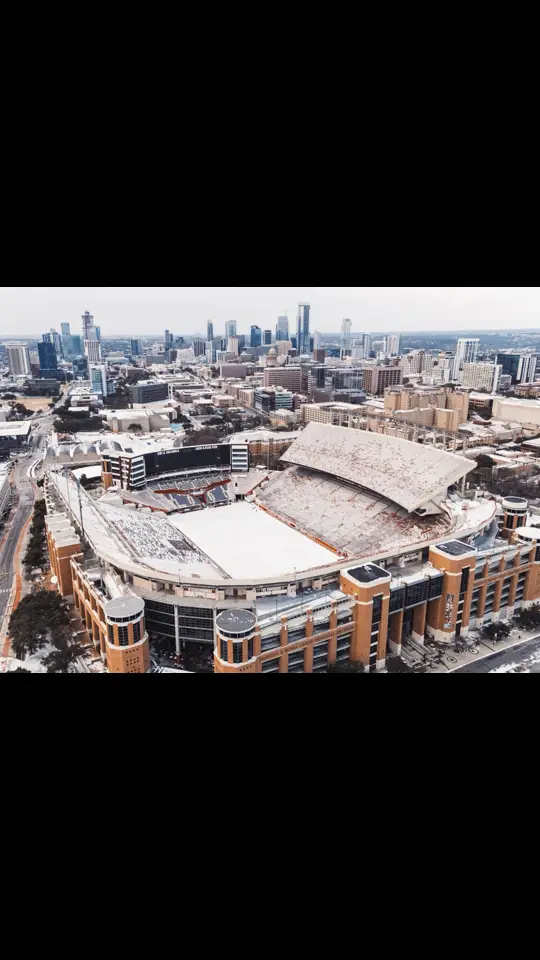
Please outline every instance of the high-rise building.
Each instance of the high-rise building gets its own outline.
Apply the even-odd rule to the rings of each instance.
[[[44,378],[54,378],[58,371],[57,353],[53,342],[42,342],[38,344],[38,351],[40,370],[40,376]]]
[[[227,344],[227,353],[236,354],[234,355],[238,356],[239,350],[238,338],[235,336],[229,336]]]
[[[272,331],[267,329],[268,330],[264,330],[263,337],[263,344],[266,345],[271,345],[272,343]]]
[[[71,339],[72,347],[72,356],[82,356],[84,352],[83,345],[82,337],[78,335],[72,335]]]
[[[139,339],[131,339],[131,356],[139,356],[141,353],[141,347]]]
[[[286,365],[282,366],[266,366],[264,372],[264,387],[277,386],[281,386],[293,392],[300,392],[302,381],[302,370],[301,366]]]
[[[88,337],[87,339],[95,341],[99,341],[98,332],[98,328],[94,326],[90,326],[89,328],[88,326]]]
[[[297,323],[297,350],[299,355],[309,353],[310,339],[310,304],[298,304]]]
[[[102,360],[101,351],[101,343],[96,339],[87,339],[85,342],[85,353],[90,363],[98,363]]]
[[[341,334],[341,348],[343,352],[350,352],[352,344],[351,343],[351,335],[352,321],[349,319],[345,319],[342,321]]]
[[[28,346],[23,343],[11,343],[6,345],[6,349],[8,360],[9,371],[13,376],[30,375],[31,372]]]
[[[208,320],[207,325],[207,342],[213,341],[214,337],[214,333],[213,322]]]
[[[62,355],[62,339],[60,334],[53,328],[51,328],[50,333],[51,337],[51,341],[55,348],[58,357]]]
[[[476,362],[464,364],[462,375],[462,382],[465,387],[475,390],[485,390],[489,393],[496,393],[498,388],[499,379],[502,369],[500,364]]]
[[[227,341],[232,337],[236,337],[237,328],[236,321],[230,321],[225,324],[225,338]]]
[[[536,359],[534,352],[502,351],[497,354],[497,364],[502,365],[502,374],[511,376],[512,385],[527,383],[531,383],[535,381]]]
[[[64,358],[70,358],[73,354],[73,347],[72,338],[70,332],[70,323],[61,323],[61,353]]]
[[[384,344],[383,351],[391,357],[395,357],[399,356],[400,348],[400,334],[395,334],[393,335],[389,335],[384,338]]]
[[[240,353],[245,350],[246,344],[246,336],[244,335],[237,335],[238,345],[239,351]]]
[[[476,363],[480,340],[477,338],[461,338],[457,340],[456,353],[454,362],[453,379],[460,379],[460,374],[465,363]]]
[[[101,330],[100,326],[96,326],[95,329],[96,339],[99,341],[101,341]]]
[[[321,335],[319,331],[315,331],[313,337],[314,346],[314,350],[318,350],[321,349]]]
[[[262,332],[260,327],[252,324],[250,335],[250,346],[254,348],[260,347],[262,344]]]
[[[165,332],[165,349],[166,351],[172,347],[174,339],[174,337],[173,333],[166,329]]]
[[[206,344],[202,337],[195,337],[193,340],[193,349],[195,357],[204,356],[206,352]]]
[[[89,339],[89,332],[90,328],[94,326],[94,318],[87,310],[82,316],[82,341]]]
[[[89,374],[92,386],[92,391],[106,397],[107,395],[107,388],[106,367],[102,364],[92,364],[90,361],[88,365],[89,369]]]
[[[276,327],[276,341],[283,341],[289,339],[289,322],[287,316],[279,316]]]

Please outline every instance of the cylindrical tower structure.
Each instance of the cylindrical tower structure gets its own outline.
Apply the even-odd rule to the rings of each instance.
[[[108,601],[105,607],[105,613],[107,628],[107,664],[110,672],[127,673],[143,673],[147,671],[150,663],[148,638],[145,627],[144,602],[141,598],[134,596],[121,596]]]
[[[255,648],[260,637],[255,614],[249,610],[229,609],[221,612],[216,618],[214,660],[216,672],[251,672],[255,670],[254,653],[261,652]]]
[[[509,496],[503,498],[502,504],[504,515],[501,533],[504,538],[510,540],[515,530],[526,525],[527,520],[528,500],[519,497]]]

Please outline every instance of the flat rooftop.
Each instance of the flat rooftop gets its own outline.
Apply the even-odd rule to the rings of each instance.
[[[0,437],[11,436],[27,436],[31,428],[31,420],[22,421],[0,422]]]
[[[425,445],[395,437],[358,430],[311,422],[283,456],[282,461],[325,473],[376,493],[411,512],[427,504],[430,500],[446,496],[448,488],[474,469],[474,464],[462,457]]]
[[[473,552],[475,548],[459,541],[454,540],[437,545],[437,549],[451,556],[456,557],[462,556],[467,554]]]
[[[382,579],[389,579],[389,574],[385,569],[373,564],[366,564],[361,566],[347,570],[348,575],[354,579],[359,583],[368,585]]]

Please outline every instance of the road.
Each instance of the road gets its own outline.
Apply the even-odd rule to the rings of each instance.
[[[540,637],[535,637],[527,640],[515,647],[495,653],[489,656],[458,669],[452,671],[452,675],[470,673],[489,673],[497,668],[511,664],[525,664],[527,660],[540,651]],[[531,666],[531,672],[538,672],[538,664]]]
[[[12,470],[11,482],[18,499],[6,528],[0,547],[0,623],[1,625],[15,576],[15,555],[23,527],[32,513],[36,490],[35,485],[28,475],[32,467],[40,461],[44,454],[45,442],[53,421],[53,416],[41,417],[33,431],[31,442],[32,455],[20,458]]]

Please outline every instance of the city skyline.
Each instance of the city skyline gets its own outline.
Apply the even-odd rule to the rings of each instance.
[[[61,329],[61,323],[70,323],[72,331],[79,332],[82,315],[87,309],[107,336],[162,336],[167,328],[177,335],[205,334],[209,320],[213,324],[214,336],[224,333],[226,323],[236,323],[238,332],[249,333],[252,326],[275,330],[279,316],[288,317],[290,331],[296,331],[298,304],[310,304],[310,332],[318,331],[339,336],[344,318],[351,318],[353,332],[385,333],[391,330],[400,333],[445,330],[484,332],[534,328],[540,326],[540,287],[46,287],[2,287],[0,291],[0,337],[39,337],[49,328]]]

